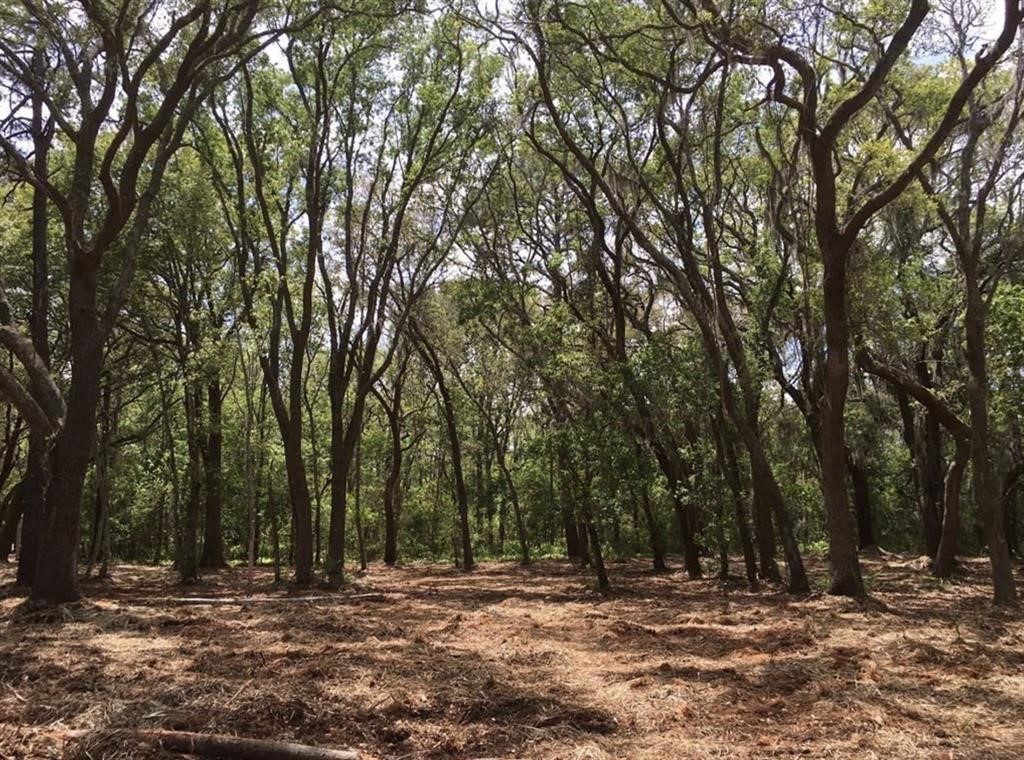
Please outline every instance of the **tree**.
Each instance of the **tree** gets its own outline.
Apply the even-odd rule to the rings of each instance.
[[[78,599],[77,564],[82,493],[94,436],[104,345],[132,283],[136,256],[168,163],[210,85],[229,68],[224,57],[252,42],[250,31],[259,5],[255,2],[220,4],[200,2],[181,13],[157,13],[153,7],[126,3],[116,13],[105,5],[46,3],[26,5],[6,16],[0,35],[0,61],[6,89],[41,99],[53,120],[55,137],[68,156],[60,182],[51,173],[40,175],[19,146],[17,133],[6,127],[0,137],[0,149],[18,177],[46,194],[61,218],[69,276],[68,292],[71,376],[67,394],[67,417],[54,445],[53,478],[46,495],[46,513],[31,597],[52,604]],[[50,51],[59,64],[63,87],[53,87],[54,76],[39,80],[32,64],[37,47]],[[113,284],[101,290],[101,281]]]

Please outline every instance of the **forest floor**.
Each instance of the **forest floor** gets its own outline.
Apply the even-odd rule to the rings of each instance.
[[[792,597],[770,588],[757,593],[713,580],[687,581],[679,573],[653,574],[640,560],[611,564],[614,593],[602,599],[578,570],[561,561],[540,561],[527,568],[508,563],[486,563],[470,576],[441,565],[375,566],[339,593],[275,587],[269,569],[212,572],[202,586],[182,589],[168,569],[116,565],[110,581],[84,583],[87,602],[68,610],[59,624],[38,621],[9,593],[13,570],[0,567],[0,758],[177,758],[136,742],[125,730],[159,728],[280,739],[359,750],[362,759],[522,758],[611,759],[734,757],[1024,757],[1024,621],[1021,611],[994,610],[988,599],[986,562],[968,560],[953,583],[937,583],[910,557],[865,560],[872,599],[862,602],[824,596]],[[814,579],[823,586],[825,567],[811,562]],[[182,602],[184,596],[220,600],[215,604]],[[70,740],[72,730],[93,732]]]

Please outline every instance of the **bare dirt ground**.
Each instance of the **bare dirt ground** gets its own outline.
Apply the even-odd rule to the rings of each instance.
[[[600,598],[579,571],[563,562],[543,561],[528,568],[491,562],[469,576],[440,565],[388,569],[378,565],[340,593],[274,587],[270,571],[228,570],[209,575],[206,585],[182,590],[168,569],[117,566],[111,581],[86,583],[87,603],[67,611],[61,624],[43,623],[26,612],[8,591],[13,571],[0,568],[0,758],[142,758],[175,757],[130,739],[124,729],[162,728],[280,739],[359,750],[363,758],[508,758],[897,757],[1024,758],[1024,622],[1020,611],[995,611],[989,603],[984,561],[969,561],[954,584],[938,584],[908,557],[866,561],[872,597],[866,604],[819,595],[798,599],[768,588],[756,594],[712,580],[689,582],[676,573],[654,575],[639,560],[611,565],[615,592]],[[227,604],[190,604],[177,597],[219,598]],[[67,739],[71,730],[91,731],[85,738]],[[823,585],[823,566],[811,565]]]

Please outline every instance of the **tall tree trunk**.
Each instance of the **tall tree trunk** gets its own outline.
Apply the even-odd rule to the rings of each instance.
[[[203,480],[202,443],[200,439],[202,432],[202,403],[200,390],[194,382],[186,379],[184,387],[188,454],[188,491],[183,524],[183,537],[178,565],[180,579],[183,584],[196,583],[199,579],[198,533],[201,508]]]
[[[201,563],[204,567],[226,567],[222,526],[223,497],[222,448],[222,391],[218,369],[216,373],[207,386],[207,406],[208,410],[206,436],[205,477],[205,517],[203,551]]]
[[[98,261],[79,254],[71,256],[71,274],[68,305],[69,309],[71,376],[67,400],[67,414],[65,425],[55,443],[52,480],[47,497],[42,537],[31,595],[34,600],[54,604],[77,601],[80,597],[77,574],[81,521],[81,509],[85,478],[95,438],[103,352],[103,339],[97,311]]]
[[[166,544],[167,523],[166,516],[166,491],[162,491],[158,499],[157,512],[156,545],[153,560],[153,564],[158,566],[163,563]]]
[[[824,314],[826,353],[824,388],[820,409],[822,428],[822,488],[829,539],[829,554],[831,577],[828,592],[833,595],[864,596],[864,589],[857,552],[855,530],[849,507],[846,478],[845,410],[849,380],[849,330],[846,297],[846,266],[848,250],[822,233],[824,272]]]
[[[749,426],[744,417],[731,413],[730,418],[737,427],[749,455],[755,502],[763,500],[769,504],[781,540],[789,574],[788,589],[791,593],[808,593],[810,587],[797,542],[795,530],[790,513],[759,438]],[[765,555],[761,553],[762,575],[765,571]],[[755,513],[759,506],[755,503]]]
[[[1001,605],[1016,604],[1017,598],[1012,565],[1000,510],[998,484],[992,461],[990,444],[988,397],[988,381],[985,350],[985,306],[977,271],[977,256],[970,256],[968,262],[962,259],[967,293],[967,302],[964,323],[966,342],[966,361],[969,374],[967,392],[970,414],[972,473],[972,487],[988,546],[995,603]]]
[[[244,439],[245,443],[244,460],[245,486],[248,520],[248,566],[254,569],[260,557],[259,536],[259,500],[260,486],[263,481],[264,465],[266,457],[266,414],[267,388],[266,383],[257,379],[258,375],[248,370],[249,364],[243,364],[246,398]],[[258,389],[259,398],[258,405],[253,401]],[[254,430],[256,434],[255,445],[253,439]]]
[[[915,462],[915,471],[919,487],[919,505],[928,556],[934,559],[937,553],[942,532],[945,467],[943,454],[942,429],[939,419],[933,411],[925,408],[918,425],[910,430],[911,451]],[[915,368],[915,375],[919,383],[927,389],[933,389],[942,371],[943,347],[939,343],[929,351],[927,346],[922,347]],[[929,368],[930,363],[934,365],[934,369]]]
[[[47,492],[50,485],[51,469],[51,456],[49,443],[37,435],[30,435],[27,457],[27,468],[20,494],[22,523],[17,585],[32,586],[39,561],[39,548],[44,526]],[[32,342],[37,354],[48,368],[50,363],[48,328],[49,282],[47,235],[48,219],[48,201],[46,192],[34,187],[32,198],[32,305],[29,323]],[[52,137],[44,121],[43,98],[34,88],[32,102],[33,171],[37,177],[48,176],[48,156]],[[45,53],[38,45],[33,56],[34,75],[42,81],[45,75]],[[78,591],[67,589],[69,595],[74,596]]]

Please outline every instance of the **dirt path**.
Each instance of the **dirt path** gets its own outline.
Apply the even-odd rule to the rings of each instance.
[[[215,574],[205,585],[184,593],[166,570],[129,566],[114,568],[114,582],[88,586],[89,602],[59,627],[26,620],[15,598],[0,598],[0,757],[151,758],[161,754],[134,745],[116,729],[147,727],[237,734],[360,749],[365,758],[489,758],[884,757],[1024,757],[1024,623],[1019,612],[993,611],[987,600],[983,563],[971,562],[957,584],[939,585],[908,561],[868,562],[873,601],[866,605],[820,596],[797,600],[769,589],[756,595],[712,581],[688,582],[678,574],[652,575],[640,561],[612,565],[616,593],[603,600],[566,563],[545,561],[528,568],[488,563],[470,577],[441,566],[376,567],[337,595],[274,589],[269,572],[236,570]],[[64,743],[61,733],[75,728],[98,731],[84,742]],[[0,584],[10,584],[11,572],[0,568]],[[203,604],[186,603],[181,596],[202,597]]]

